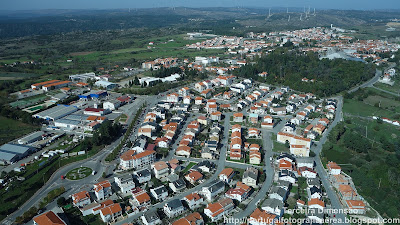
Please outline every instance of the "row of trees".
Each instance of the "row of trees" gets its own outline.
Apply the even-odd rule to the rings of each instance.
[[[93,137],[84,139],[81,144],[81,149],[82,151],[86,151],[91,150],[93,146],[96,146],[107,145],[111,143],[117,138],[121,135],[122,130],[122,126],[118,123],[111,123],[113,122],[107,120],[103,122],[99,128],[93,133]]]
[[[375,65],[359,62],[341,59],[333,59],[335,60],[324,59],[320,60],[318,54],[311,52],[305,53],[294,50],[290,50],[287,48],[278,48],[273,52],[256,60],[255,65],[246,65],[234,71],[235,75],[251,78],[269,83],[286,85],[300,91],[313,93],[319,96],[328,96],[339,93],[373,77],[375,73]],[[262,72],[268,72],[269,76],[265,79],[257,75]],[[314,83],[301,81],[304,77],[310,79],[315,79]]]

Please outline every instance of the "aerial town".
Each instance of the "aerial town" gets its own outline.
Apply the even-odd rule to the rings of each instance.
[[[162,83],[166,85],[181,82],[188,70],[206,74],[205,79],[193,80],[154,95],[141,95],[120,91],[134,80],[135,75],[123,81],[114,79],[114,74],[91,72],[70,75],[65,80],[53,79],[31,84],[29,88],[12,93],[12,107],[30,114],[32,118],[41,122],[40,130],[29,133],[0,146],[0,162],[8,176],[0,178],[0,184],[5,191],[16,187],[13,182],[22,182],[39,173],[39,181],[30,185],[39,185],[37,192],[14,212],[10,212],[2,224],[24,223],[31,224],[76,224],[75,219],[80,218],[87,224],[142,224],[146,225],[167,224],[177,225],[190,224],[250,224],[255,225],[278,224],[292,224],[290,218],[303,219],[305,224],[335,224],[334,220],[354,218],[382,218],[371,205],[370,198],[363,197],[351,175],[343,170],[347,165],[320,157],[331,131],[344,120],[343,106],[345,101],[341,95],[321,97],[309,92],[303,92],[292,86],[273,84],[236,75],[234,71],[251,64],[253,60],[290,43],[303,53],[314,52],[322,59],[342,58],[381,66],[387,64],[389,59],[381,57],[382,53],[392,54],[400,49],[400,44],[381,40],[355,40],[351,35],[357,32],[332,26],[264,33],[247,33],[245,37],[187,33],[184,38],[197,41],[184,46],[188,50],[224,50],[223,54],[212,56],[198,55],[192,58],[166,57],[143,61],[140,67],[134,68],[127,65],[119,65],[116,70],[122,73],[156,71],[178,68],[183,72],[160,77],[145,75],[137,77],[137,86],[150,87]],[[397,70],[392,66],[377,74],[373,82],[392,85],[396,82]],[[395,127],[400,127],[398,118],[384,117],[378,114],[369,119]],[[304,73],[300,82],[309,85],[320,82]],[[255,75],[262,79],[274,76],[264,71]],[[158,42],[148,42],[148,49],[154,48]],[[26,214],[34,207],[37,211],[30,216]],[[3,67],[17,66],[11,63]]]

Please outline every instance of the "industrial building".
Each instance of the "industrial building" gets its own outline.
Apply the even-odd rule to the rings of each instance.
[[[43,111],[33,115],[34,118],[40,118],[53,121],[59,119],[75,112],[79,109],[78,108],[74,106],[64,105],[58,105],[54,107]]]
[[[26,145],[42,139],[42,135],[44,135],[44,132],[42,131],[38,131],[33,133],[32,133],[18,140],[18,143],[22,145]]]
[[[87,108],[84,110],[84,114],[86,115],[101,116],[102,116],[108,113],[108,110],[106,110],[98,108]]]
[[[113,89],[119,86],[118,85],[118,84],[102,80],[95,82],[95,84],[96,86],[104,88],[108,90]]]
[[[5,144],[1,146],[0,147],[0,164],[10,164],[15,162],[21,159],[34,152],[35,152],[36,149],[30,146],[14,144]]]
[[[65,128],[73,130],[73,129],[80,128],[82,126],[81,121],[65,119],[57,119],[59,120],[55,120],[54,123],[55,126],[61,128]]]
[[[52,83],[44,85],[43,85],[42,89],[45,91],[49,91],[55,89],[57,89],[68,86],[68,85],[72,83],[69,81],[62,81],[58,82]]]
[[[91,73],[78,74],[74,75],[70,75],[69,78],[72,81],[77,82],[81,81],[86,82],[91,79],[96,79],[96,76],[94,72],[89,72]]]
[[[108,95],[107,91],[93,91],[86,93],[79,95],[78,95],[81,101],[82,100],[87,100],[95,98],[99,98],[106,97]]]
[[[60,80],[51,80],[49,81],[48,81],[37,83],[31,85],[31,89],[38,90],[42,88],[43,86],[51,84],[60,82]]]
[[[121,105],[121,101],[117,100],[109,100],[111,101],[107,101],[103,103],[103,108],[106,109],[110,110],[114,110],[118,109]]]

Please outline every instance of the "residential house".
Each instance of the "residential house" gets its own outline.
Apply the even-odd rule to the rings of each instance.
[[[160,161],[156,162],[151,165],[151,169],[152,169],[154,174],[157,179],[160,179],[168,176],[169,174],[169,167],[165,161]]]
[[[221,121],[222,113],[218,111],[211,113],[211,120],[214,121]]]
[[[197,183],[202,181],[203,177],[203,176],[200,172],[196,171],[193,171],[191,172],[185,176],[185,179],[191,183],[193,185]]]
[[[314,209],[320,211],[324,210],[325,204],[323,201],[317,198],[313,198],[308,201],[308,209]]]
[[[322,196],[322,189],[321,191],[320,187],[314,186],[310,187],[307,188],[307,193],[309,198],[315,198],[320,199]]]
[[[141,221],[142,219],[143,224],[148,225],[153,225],[162,224],[162,222],[157,212],[158,211],[148,211],[141,216]]]
[[[141,169],[143,170],[135,171],[133,173],[134,178],[139,182],[137,183],[141,184],[146,183],[151,180],[151,173],[149,169]]]
[[[317,176],[317,172],[310,168],[306,167],[299,167],[298,170],[299,174],[303,177],[308,178],[316,178]]]
[[[258,114],[252,113],[249,114],[249,119],[251,123],[255,124],[258,123]]]
[[[129,150],[127,151],[121,155],[120,160],[120,164],[121,168],[127,170],[127,169],[138,168],[142,168],[151,164],[155,161],[155,156],[156,152],[152,150],[146,150],[140,153],[136,153],[136,151],[134,150]]]
[[[346,200],[346,203],[349,209],[349,214],[365,214],[366,210],[366,206],[364,202],[361,200]]]
[[[248,128],[248,137],[251,138],[256,138],[260,137],[260,130],[259,130],[256,128]]]
[[[204,210],[204,214],[208,216],[211,220],[213,222],[215,222],[221,219],[231,211],[235,207],[232,199],[226,198],[224,198],[215,203],[209,203],[205,209]]]
[[[254,212],[250,215],[249,220],[249,225],[269,225],[278,224],[277,222],[276,215],[268,213],[265,211],[258,208],[256,208]]]
[[[206,200],[211,201],[213,200],[215,196],[223,192],[225,188],[225,183],[220,180],[214,180],[210,185],[202,188],[202,194],[205,196]]]
[[[185,189],[186,187],[186,182],[182,179],[181,178],[179,179],[169,183],[169,187],[170,187],[172,191],[176,193]]]
[[[336,163],[331,161],[329,162],[328,162],[327,166],[329,174],[332,175],[337,175],[341,174],[341,167]]]
[[[130,200],[131,204],[139,207],[145,207],[151,204],[151,200],[150,197],[145,190],[140,189],[142,188],[137,187],[133,189],[132,190],[132,197]]]
[[[174,103],[178,103],[179,99],[179,94],[175,93],[170,93],[172,94],[168,94],[167,97],[166,101],[169,102]]]
[[[119,217],[122,216],[122,209],[119,203],[116,203],[105,207],[101,209],[100,214],[101,218],[104,223],[113,222]]]
[[[252,189],[251,187],[239,181],[236,183],[236,187],[229,190],[225,193],[225,196],[229,198],[234,199],[240,202],[244,201],[251,193]]]
[[[184,201],[187,203],[188,207],[192,210],[198,207],[203,203],[204,199],[199,194],[194,192],[184,197],[183,200]]]
[[[106,198],[112,194],[111,183],[107,180],[100,182],[96,184],[94,184],[94,190],[96,197],[98,200],[102,200]]]
[[[257,187],[257,183],[258,175],[259,171],[255,168],[253,167],[247,167],[243,174],[242,181],[245,184],[250,186],[254,188]]]
[[[165,204],[163,208],[164,212],[168,217],[169,218],[173,218],[183,213],[185,209],[180,199],[175,199],[165,203]]]
[[[284,211],[284,205],[283,201],[274,198],[270,198],[266,200],[262,203],[261,209],[269,213],[276,215],[277,217],[281,217],[283,215]]]
[[[254,150],[250,150],[249,157],[249,163],[254,165],[258,165],[261,164],[261,159],[262,161],[261,154],[259,151]]]
[[[50,225],[48,224],[55,225],[67,225],[57,214],[52,211],[47,211],[49,212],[46,212],[36,216],[32,219],[34,225]]]
[[[355,190],[349,185],[339,185],[339,196],[344,200],[357,200],[359,199],[357,194]]]
[[[168,196],[168,191],[164,185],[161,185],[161,186],[154,188],[150,189],[150,192],[153,197],[157,200],[160,201],[164,201]]]
[[[83,207],[91,203],[91,201],[89,193],[86,191],[82,191],[77,193],[76,193],[72,195],[72,197],[73,205],[77,207]]]
[[[235,172],[234,171],[232,168],[226,168],[221,171],[221,172],[218,176],[220,180],[226,182],[226,183],[230,183],[230,182],[233,177]]]
[[[131,191],[131,189],[135,188],[135,183],[132,175],[130,174],[126,174],[122,175],[119,175],[115,177],[114,178],[115,182],[118,186],[120,188],[121,192],[126,194],[127,193]]]
[[[297,166],[298,168],[302,167],[306,167],[311,169],[314,168],[314,159],[310,158],[297,158],[296,160]]]
[[[184,217],[177,220],[170,225],[204,225],[204,221],[202,217],[199,212],[194,212]]]
[[[288,193],[288,191],[283,188],[274,186],[275,187],[272,187],[268,195],[270,199],[276,199],[282,201],[282,202],[286,200]]]
[[[286,170],[281,170],[280,172],[279,170],[278,176],[278,180],[282,180],[287,181],[293,184],[297,181],[297,177],[296,176],[292,171]]]
[[[176,149],[175,154],[178,156],[190,157],[191,151],[191,147],[187,146],[180,146]]]
[[[210,173],[215,167],[215,163],[211,162],[207,160],[204,160],[200,162],[193,166],[190,170],[193,171],[197,171],[205,173]]]
[[[244,119],[243,113],[234,113],[233,116],[233,122],[235,122],[242,123],[243,121],[243,117]]]

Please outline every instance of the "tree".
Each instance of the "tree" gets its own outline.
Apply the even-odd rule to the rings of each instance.
[[[290,144],[288,140],[286,140],[285,145],[286,148],[290,148]]]
[[[135,76],[133,83],[135,85],[140,85],[140,82],[137,76]]]
[[[60,207],[64,206],[66,204],[66,200],[65,197],[61,197],[57,199],[57,205]]]
[[[103,179],[104,178],[108,177],[107,176],[107,175],[104,171],[102,174]]]

